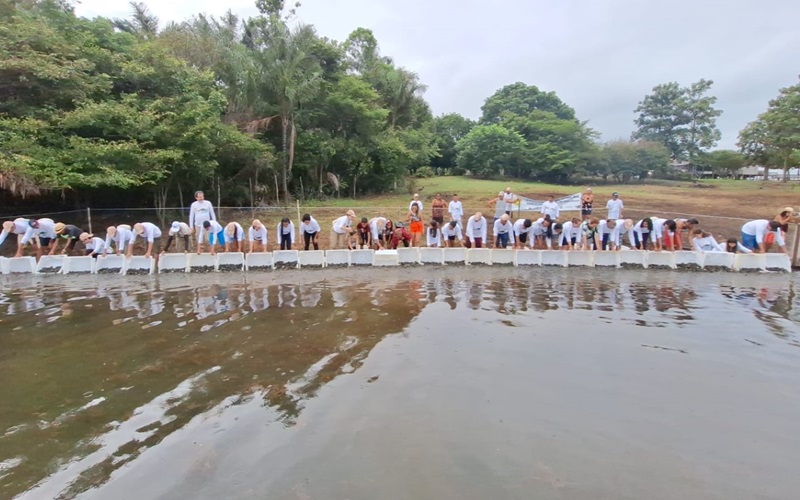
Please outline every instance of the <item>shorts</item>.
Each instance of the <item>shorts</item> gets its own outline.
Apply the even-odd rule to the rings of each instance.
[[[774,232],[770,232],[765,235],[764,240],[765,245],[769,245],[774,243],[775,241],[775,234]]]
[[[432,219],[437,222],[440,226],[444,224],[444,217],[442,216],[434,216]]]
[[[521,233],[523,234],[518,234],[517,237],[518,241],[523,244],[527,242],[528,233]]]
[[[40,247],[48,247],[51,243],[53,240],[53,238],[44,237],[40,237],[38,238]]]
[[[747,233],[742,233],[742,245],[750,250],[754,250],[758,249],[758,244],[755,235],[745,234]]]
[[[455,241],[456,237],[454,234],[453,236],[449,236],[447,237],[448,241]]]
[[[414,221],[416,222],[411,222],[410,225],[409,232],[413,234],[422,234],[424,230],[422,221]]]
[[[588,215],[592,215],[593,211],[593,209],[591,208],[581,209],[581,214],[585,216]]]
[[[370,236],[370,233],[365,233],[361,232],[359,233],[360,237],[360,244],[368,244]]]
[[[217,239],[219,244],[224,246],[224,245],[226,241],[225,236],[224,229],[217,233]],[[212,240],[213,235],[209,233],[209,238],[208,240],[210,245],[213,245]]]

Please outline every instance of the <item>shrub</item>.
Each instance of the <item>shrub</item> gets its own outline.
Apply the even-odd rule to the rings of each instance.
[[[417,169],[415,175],[418,178],[430,178],[435,176],[435,173],[432,167],[428,166],[424,166]]]

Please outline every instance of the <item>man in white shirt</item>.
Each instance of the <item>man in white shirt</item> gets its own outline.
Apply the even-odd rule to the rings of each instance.
[[[463,236],[461,226],[455,219],[446,224],[442,228],[442,234],[445,241],[445,245],[448,247],[456,247],[455,240],[463,241]]]
[[[193,232],[197,231],[198,239],[198,247],[203,243],[205,230],[204,232],[203,223],[207,221],[217,221],[212,203],[204,199],[204,193],[198,190],[195,194],[196,201],[191,204],[190,211],[189,221],[188,225],[192,228]],[[199,247],[197,251],[201,251]]]
[[[352,227],[352,222],[355,218],[355,212],[349,209],[345,215],[340,217],[333,221],[331,233],[331,249],[343,249],[350,248],[350,237],[354,231]]]
[[[531,248],[533,245],[533,237],[531,236],[532,226],[532,221],[529,219],[519,219],[514,224],[515,248],[522,249],[527,242]]]
[[[321,230],[320,226],[314,218],[308,214],[304,214],[301,220],[302,224],[302,229],[304,240],[304,250],[308,251],[312,243],[315,250],[319,250],[319,245],[317,239]]]
[[[543,203],[540,212],[545,216],[549,215],[551,221],[555,222],[559,218],[560,212],[560,208],[559,204],[555,201],[555,197],[552,195],[550,195],[547,201]]]
[[[18,218],[13,221],[9,221],[3,222],[3,229],[1,234],[0,232],[0,246],[3,243],[9,234],[13,234],[17,235],[17,249],[15,257],[22,257],[24,246],[21,242],[29,227],[29,220],[24,218]]]
[[[453,194],[452,199],[448,206],[448,211],[452,220],[456,221],[460,226],[463,217],[464,211],[462,203],[460,202],[457,194]]]
[[[512,214],[513,207],[517,200],[517,198],[512,192],[511,187],[507,187],[505,191],[504,200],[506,207],[506,214],[511,216]]]
[[[754,220],[747,223],[742,226],[742,245],[755,253],[766,253],[766,247],[764,241],[766,234],[771,232],[775,234],[775,242],[779,245],[781,252],[786,253],[786,244],[781,233],[780,222],[776,221],[762,220]]]
[[[578,218],[574,218],[562,224],[562,232],[559,241],[559,246],[563,247],[565,246],[570,250],[574,249],[575,246],[579,244],[581,235],[581,220]]]
[[[615,250],[616,241],[615,236],[619,232],[618,224],[616,219],[604,219],[599,221],[598,230],[601,240],[601,248],[603,251],[610,250]]]
[[[46,249],[53,249],[56,242],[57,235],[55,231],[55,223],[52,219],[46,218],[28,221],[28,227],[20,242],[23,247],[29,243],[36,242],[37,262],[41,257]]]
[[[113,242],[117,256],[133,245],[136,236],[129,225],[123,224],[115,227],[111,226],[107,228],[106,238],[102,254],[104,256],[111,250],[111,246]]]
[[[616,220],[622,218],[622,210],[624,207],[623,201],[619,197],[619,193],[615,192],[612,195],[612,199],[608,200],[607,205],[608,214],[607,219],[611,219]]]
[[[552,243],[551,238],[547,235],[551,234],[550,227],[552,223],[550,219],[545,216],[533,222],[530,233],[532,240],[532,247],[542,249],[552,249]]]
[[[159,252],[160,244],[161,230],[156,225],[149,222],[145,222],[141,223],[136,223],[133,228],[134,236],[140,236],[147,240],[147,250],[144,257],[149,258],[152,254],[156,239],[159,239],[159,244],[155,246],[157,254]],[[132,255],[133,245],[131,244],[128,249],[127,256],[129,257]]]
[[[263,225],[259,219],[254,219],[251,224],[251,226],[248,231],[249,251],[250,253],[257,252],[265,252],[267,249],[268,237],[267,228]]]
[[[184,252],[188,252],[190,249],[190,241],[191,229],[189,225],[183,222],[174,221],[171,226],[168,232],[168,236],[164,250],[162,250],[161,254],[168,252],[174,240],[178,237],[182,238],[184,242]],[[176,241],[176,251],[178,248],[178,244]]]
[[[494,222],[493,231],[495,239],[495,248],[501,248],[506,249],[510,242],[513,248],[515,242],[514,235],[514,227],[510,220],[510,215],[504,214],[501,218]]]
[[[369,226],[372,238],[373,245],[373,249],[378,250],[383,249],[383,236],[387,220],[385,217],[379,217],[375,217],[368,221]]]
[[[216,255],[216,247],[218,243],[223,249],[226,241],[224,228],[216,220],[207,220],[202,223],[203,232],[209,234],[210,255]],[[201,252],[201,249],[198,245],[198,256]]]
[[[409,212],[413,211],[411,209],[414,203],[417,203],[420,215],[423,211],[423,203],[424,202],[420,201],[420,197],[419,194],[414,193],[413,198],[409,204]]]
[[[466,244],[467,248],[471,248],[474,244],[474,248],[482,248],[483,243],[486,239],[487,231],[487,222],[480,212],[478,212],[473,216],[469,218],[466,229]]]

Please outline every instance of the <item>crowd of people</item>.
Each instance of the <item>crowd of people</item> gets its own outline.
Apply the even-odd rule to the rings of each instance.
[[[701,228],[698,219],[668,218],[653,216],[637,220],[623,217],[624,203],[616,192],[606,203],[604,218],[599,218],[595,212],[593,192],[588,188],[581,196],[579,217],[564,216],[553,195],[542,204],[537,218],[523,217],[512,220],[513,209],[519,198],[508,188],[486,203],[493,212],[491,223],[480,211],[466,217],[457,193],[447,203],[439,193],[432,199],[429,219],[425,215],[423,202],[416,193],[409,204],[407,216],[401,221],[382,216],[357,218],[352,209],[331,222],[330,249],[395,249],[399,247],[450,247],[519,249],[616,251],[624,249],[671,251],[686,249],[705,252],[766,252],[776,245],[780,251],[786,252],[785,233],[794,214],[793,207],[784,207],[773,220],[752,220],[742,226],[741,237],[719,241]],[[246,231],[238,221],[224,224],[217,220],[212,204],[198,191],[190,208],[188,222],[175,221],[168,227],[165,246],[161,248],[162,230],[153,222],[141,222],[107,227],[104,239],[71,224],[57,223],[48,218],[32,219],[21,218],[3,222],[0,245],[12,234],[17,236],[17,257],[22,256],[27,245],[34,246],[38,260],[43,254],[56,255],[63,240],[62,254],[82,254],[94,257],[112,254],[132,256],[136,240],[142,240],[146,258],[173,250],[187,252],[261,252],[292,249],[319,250],[320,224],[308,213],[301,217],[298,234],[294,223],[284,216],[275,227],[274,245],[269,245],[269,230],[259,219],[253,219]],[[487,240],[491,230],[492,240]]]

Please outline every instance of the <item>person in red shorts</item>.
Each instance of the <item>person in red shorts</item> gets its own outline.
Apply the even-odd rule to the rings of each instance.
[[[421,246],[421,240],[424,228],[420,213],[420,204],[412,202],[410,211],[407,218],[410,226],[410,233],[412,236],[412,246],[417,247]]]
[[[699,221],[693,218],[691,219],[675,219],[676,229],[673,234],[669,231],[664,231],[663,236],[663,248],[668,250],[679,251],[684,249],[682,236],[684,231],[687,233],[687,240],[691,243],[691,233],[696,226],[699,225]]]

